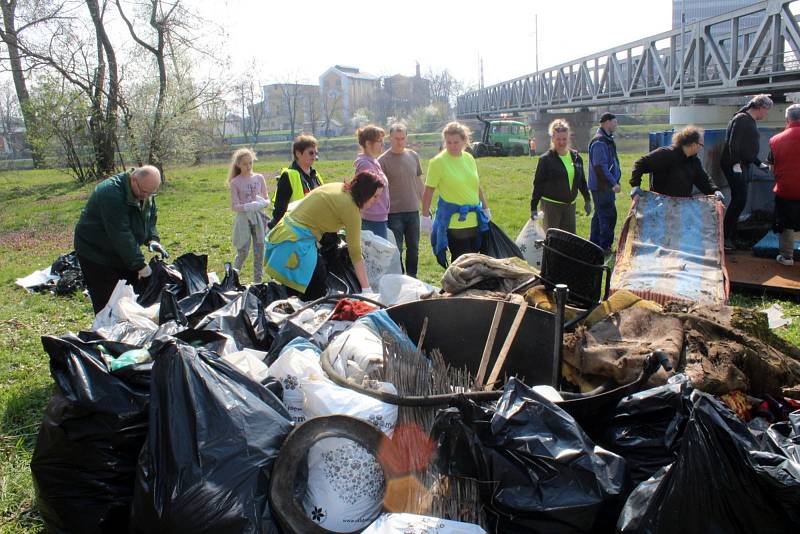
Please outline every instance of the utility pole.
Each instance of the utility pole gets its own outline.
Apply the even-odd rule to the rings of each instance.
[[[679,62],[680,70],[679,104],[679,106],[684,106],[684,75],[685,51],[684,49],[685,45],[684,41],[685,27],[685,0],[681,0],[681,35],[680,58]]]
[[[479,54],[478,61],[479,59],[479,85],[480,89],[484,89],[484,76],[483,63],[483,59],[482,59]]]
[[[538,72],[539,70],[539,48],[538,43],[539,45],[538,32],[538,14],[534,14],[534,24],[535,58],[535,71]]]

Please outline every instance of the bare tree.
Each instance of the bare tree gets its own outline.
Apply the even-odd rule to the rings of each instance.
[[[455,106],[456,97],[463,90],[463,83],[457,79],[446,69],[437,72],[430,68],[426,77],[430,83],[430,90],[431,98],[434,103],[439,102],[447,104],[451,108]]]
[[[300,100],[300,85],[295,77],[293,82],[280,83],[285,112],[289,120],[290,138],[293,139],[295,135],[297,116],[297,111],[298,103]]]
[[[212,84],[197,85],[185,82],[181,84],[177,63],[184,59],[183,54],[191,50],[207,54],[195,44],[193,24],[201,22],[196,14],[188,10],[181,0],[143,0],[137,3],[145,8],[148,15],[147,25],[137,30],[125,11],[120,0],[114,0],[118,11],[134,41],[153,57],[158,69],[158,88],[155,105],[149,126],[147,162],[159,168],[164,176],[163,167],[167,152],[168,142],[165,137],[169,121],[178,118],[176,114],[197,110],[201,103],[209,99],[214,100],[217,96],[217,88]],[[172,92],[173,96],[179,94],[182,101],[173,107],[172,116],[167,116],[168,99],[170,95],[170,86],[177,83],[182,85],[181,89]]]
[[[265,107],[258,84],[250,76],[246,76],[235,85],[236,101],[240,107],[241,111],[242,133],[246,142],[257,142],[266,114]]]
[[[320,95],[319,91],[312,91],[308,93],[309,115],[309,120],[311,125],[311,129],[312,135],[316,136],[317,121],[319,121],[320,103]]]
[[[22,147],[20,147],[15,137],[16,131],[21,121],[21,115],[13,84],[10,80],[6,80],[0,84],[0,135],[4,137],[4,142],[12,158],[15,158]]]
[[[325,137],[330,137],[330,126],[337,113],[340,113],[342,107],[341,102],[341,95],[337,92],[333,92],[322,95],[321,105],[324,123],[324,133]]]
[[[33,30],[45,23],[61,17],[60,13],[63,6],[62,2],[26,2],[20,10],[19,0],[0,0],[0,10],[2,10],[3,24],[0,30],[0,38],[5,43],[8,54],[7,58],[10,68],[17,97],[26,129],[33,137],[37,129],[36,118],[30,108],[30,96],[25,75],[26,71],[23,65],[24,52],[19,45],[19,37],[28,30]],[[35,166],[40,167],[44,162],[44,155],[36,149],[36,143],[31,143],[31,154]]]

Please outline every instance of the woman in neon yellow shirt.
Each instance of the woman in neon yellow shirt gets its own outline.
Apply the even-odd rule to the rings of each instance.
[[[451,122],[442,131],[443,143],[446,149],[430,160],[422,202],[421,230],[430,235],[432,248],[439,264],[446,268],[447,264],[445,250],[450,249],[451,262],[463,254],[481,251],[482,234],[487,231],[491,214],[482,191],[475,161],[471,154],[464,151],[469,143],[469,129],[458,122]],[[435,190],[439,190],[439,198],[435,218],[432,222],[430,207]]]
[[[587,216],[591,214],[591,199],[586,181],[582,157],[578,152],[570,148],[570,129],[568,123],[562,119],[556,119],[549,126],[551,141],[550,149],[540,157],[535,173],[532,196],[530,205],[531,219],[535,220],[538,216],[538,208],[540,200],[544,214],[542,223],[545,231],[550,228],[558,228],[574,234],[576,230],[576,213],[575,202],[579,190],[584,199],[584,208]]]

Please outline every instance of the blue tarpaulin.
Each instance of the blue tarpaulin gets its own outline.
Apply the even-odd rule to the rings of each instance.
[[[623,226],[619,246],[619,252],[611,280],[611,290],[627,289],[642,297],[662,303],[673,300],[711,304],[727,302],[728,283],[722,246],[722,205],[711,196],[680,198],[644,191],[632,206]]]

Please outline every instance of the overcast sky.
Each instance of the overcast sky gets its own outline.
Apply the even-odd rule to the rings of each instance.
[[[671,0],[480,0],[406,0],[402,1],[304,0],[189,0],[205,17],[221,26],[226,38],[223,54],[228,54],[233,75],[242,73],[255,60],[259,82],[287,81],[289,74],[298,73],[301,80],[316,84],[320,74],[335,64],[350,65],[376,75],[413,74],[416,60],[420,62],[422,71],[446,69],[468,84],[477,84],[479,77],[479,56],[483,58],[484,82],[488,85],[535,71],[534,14],[538,14],[539,46],[539,67],[544,68],[671,29]]]

